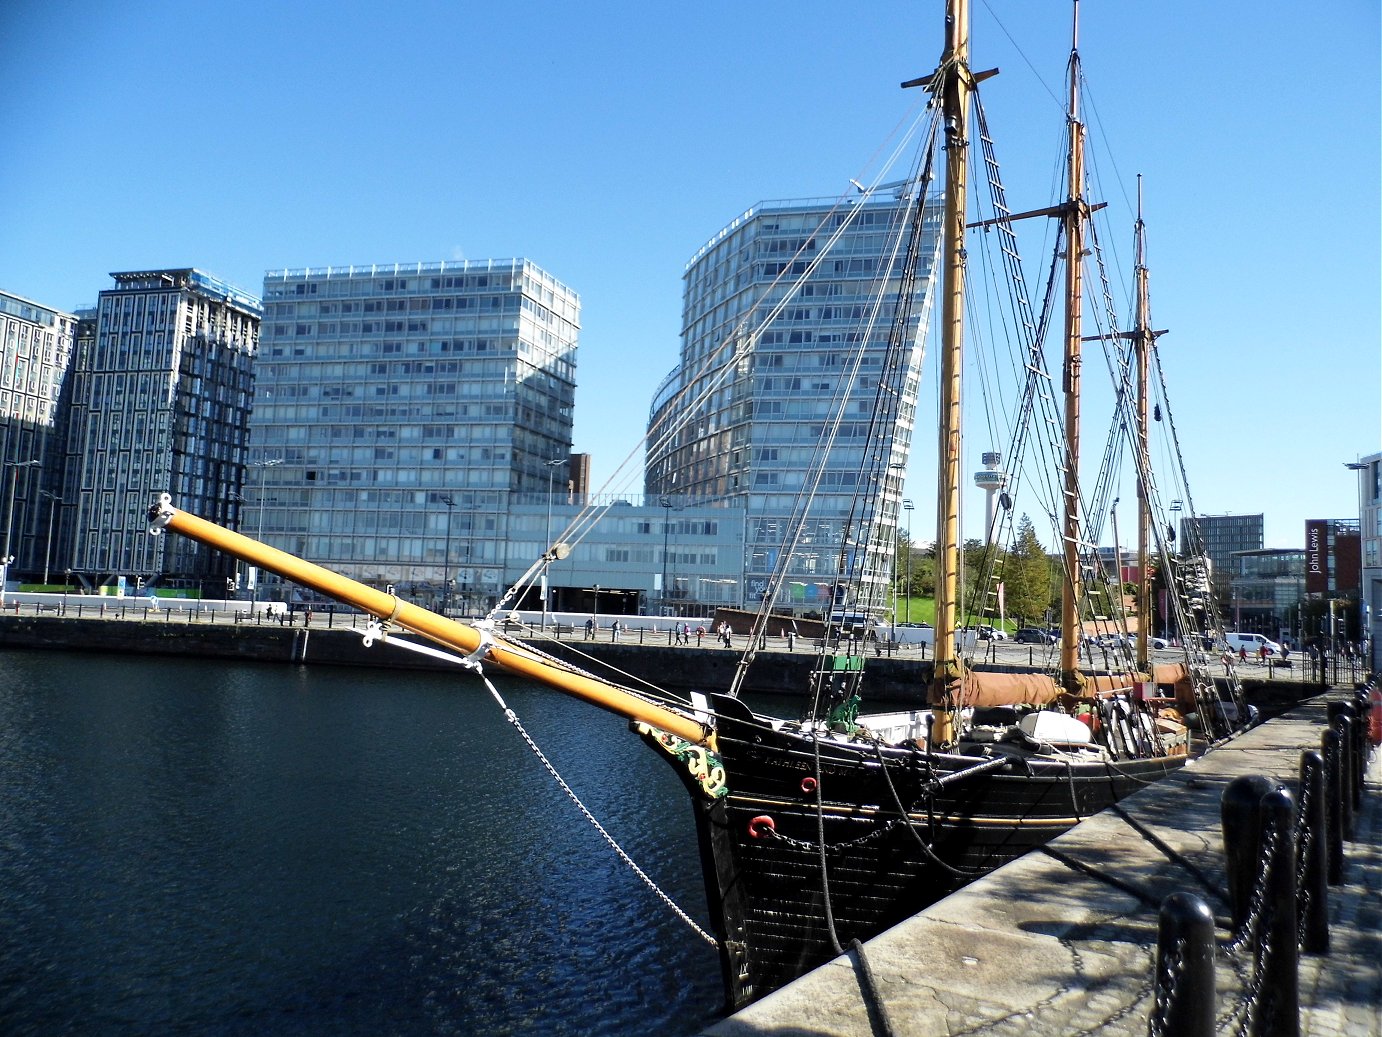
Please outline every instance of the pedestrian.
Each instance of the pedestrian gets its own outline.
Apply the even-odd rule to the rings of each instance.
[[[594,619],[588,618],[585,623],[585,639],[590,640],[594,640]]]
[[[1265,665],[1269,656],[1270,652],[1266,645],[1260,645],[1258,651],[1260,664]]]
[[[1223,664],[1226,678],[1232,676],[1232,670],[1234,662],[1234,656],[1230,649],[1225,649],[1221,657],[1221,663]]]
[[[1239,661],[1245,664],[1247,655],[1245,647],[1240,647],[1239,652]]]
[[[304,626],[310,626],[312,619],[312,610],[308,608],[304,610]]]
[[[707,631],[704,625],[698,625],[696,629],[697,642],[697,646],[701,648],[702,644],[703,638]]]
[[[683,623],[682,628],[682,643],[687,646],[689,646],[690,628],[689,623]]]

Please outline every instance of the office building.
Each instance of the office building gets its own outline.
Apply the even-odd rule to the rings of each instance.
[[[1210,566],[1211,584],[1220,616],[1226,623],[1230,615],[1232,564],[1232,555],[1242,551],[1256,551],[1263,548],[1264,536],[1264,514],[1246,515],[1230,515],[1202,515],[1181,518],[1179,544],[1182,555],[1207,558]]]
[[[69,491],[72,501],[71,569],[83,583],[131,593],[143,583],[193,594],[219,592],[234,564],[224,556],[184,537],[148,536],[146,512],[159,493],[170,493],[176,506],[215,521],[227,522],[240,486],[248,418],[253,396],[253,366],[262,307],[256,297],[194,268],[113,273],[114,287],[101,292],[89,333],[83,333],[72,370]]]
[[[580,300],[575,292],[526,259],[270,271],[264,281],[265,313],[241,529],[268,543],[375,586],[392,586],[414,600],[487,608],[502,591],[509,559],[508,518],[511,506],[523,498],[540,507],[569,477]]]
[[[1231,554],[1230,592],[1229,609],[1224,618],[1224,624],[1234,630],[1263,633],[1274,640],[1299,638],[1301,622],[1300,606],[1305,596],[1305,552],[1300,549],[1262,549]]]
[[[1358,477],[1360,550],[1359,567],[1360,571],[1359,592],[1362,608],[1362,625],[1368,648],[1367,660],[1371,669],[1376,670],[1382,659],[1377,647],[1382,631],[1382,453],[1374,453],[1348,465]]]
[[[882,609],[893,557],[902,481],[912,436],[921,351],[915,346],[925,327],[939,227],[929,211],[906,325],[892,340],[894,365],[886,365],[902,259],[888,251],[898,223],[912,208],[906,200],[890,195],[841,206],[833,200],[762,202],[734,220],[693,256],[684,275],[683,335],[679,363],[657,390],[650,412],[645,487],[649,498],[734,501],[745,512],[745,606],[771,597],[776,608],[801,613],[822,611],[837,599],[836,580],[842,565],[863,571],[865,586],[854,606]],[[885,420],[892,431],[876,464],[868,454],[871,421]],[[855,565],[858,544],[849,542],[860,528],[873,529],[862,566]],[[801,529],[800,538],[782,559],[789,532]],[[840,235],[822,262],[815,262],[829,238]]]
[[[1,519],[4,523],[2,559],[14,555],[14,562],[5,569],[3,579],[38,576],[50,558],[56,522],[64,517],[61,506],[66,503],[59,480],[62,456],[62,394],[75,340],[78,317],[0,290],[0,463]]]

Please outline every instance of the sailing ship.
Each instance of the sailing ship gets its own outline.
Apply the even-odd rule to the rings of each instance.
[[[1136,594],[1141,618],[1128,665],[1091,673],[1079,663],[1092,535],[1078,481],[1082,284],[1091,203],[1085,198],[1077,48],[1072,46],[1066,198],[1054,207],[1013,215],[997,197],[994,218],[975,222],[966,214],[971,142],[979,138],[995,184],[986,128],[973,125],[976,86],[991,74],[970,70],[968,2],[948,0],[944,54],[934,74],[901,85],[926,90],[944,154],[939,381],[937,575],[933,677],[912,708],[878,715],[858,713],[866,691],[864,658],[847,638],[823,636],[801,717],[785,720],[757,713],[740,696],[746,661],[730,687],[683,704],[597,675],[500,631],[494,622],[457,622],[177,509],[165,495],[149,509],[150,527],[190,537],[377,617],[374,634],[396,644],[414,633],[482,672],[490,667],[543,682],[629,719],[637,734],[676,767],[693,803],[709,911],[729,1009],[744,1005],[885,929],[975,877],[1023,854],[1185,764],[1193,744],[1227,737],[1239,712],[1221,699],[1196,644],[1184,663],[1152,666],[1149,658],[1150,568],[1143,565]],[[996,232],[1013,257],[1012,226],[1027,215],[1055,218],[1065,256],[1064,433],[1054,464],[1061,476],[1063,589],[1058,664],[1048,672],[994,672],[965,659],[961,644],[960,428],[967,234]],[[1119,334],[1117,399],[1137,473],[1140,549],[1168,549],[1175,532],[1152,519],[1157,495],[1147,443],[1149,365],[1157,334],[1150,330],[1139,211],[1137,315],[1131,331]],[[1029,392],[1052,381],[1041,358],[1044,318],[1027,320]],[[567,545],[558,541],[535,564],[535,571],[566,555]],[[923,185],[916,185],[915,221],[923,220]],[[841,583],[860,552],[839,564]]]

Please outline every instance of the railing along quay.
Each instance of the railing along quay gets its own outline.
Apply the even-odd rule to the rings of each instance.
[[[1217,748],[1174,775],[1084,822],[1052,843],[968,886],[863,946],[870,982],[864,982],[859,952],[842,957],[707,1030],[707,1037],[766,1035],[1096,1034],[1147,1037],[1382,1035],[1382,812],[1374,801],[1382,778],[1382,691],[1374,679],[1365,688],[1318,696]]]

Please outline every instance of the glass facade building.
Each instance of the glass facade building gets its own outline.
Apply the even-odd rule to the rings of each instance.
[[[75,344],[77,317],[8,293],[0,292],[0,463],[0,501],[4,555],[16,557],[6,577],[39,574],[50,554],[55,530],[60,532],[68,497],[61,484],[65,379]]]
[[[1234,630],[1264,633],[1274,639],[1292,635],[1299,628],[1299,606],[1305,595],[1305,551],[1301,549],[1263,549],[1236,553],[1231,556],[1230,607],[1224,618]]]
[[[140,578],[166,587],[219,589],[234,564],[224,556],[184,537],[148,536],[146,511],[159,493],[170,492],[175,506],[216,521],[227,522],[241,481],[261,311],[259,299],[196,269],[170,269],[112,274],[116,287],[101,292],[89,330],[81,332],[71,374],[68,489],[73,527],[71,568],[89,583],[133,586]]]
[[[1182,553],[1194,556],[1204,556],[1209,558],[1213,591],[1219,606],[1219,613],[1226,621],[1231,615],[1231,579],[1233,572],[1233,555],[1238,552],[1262,550],[1264,540],[1264,514],[1248,515],[1201,515],[1181,520],[1179,543]]]
[[[914,208],[908,200],[891,195],[841,205],[835,200],[762,202],[727,225],[691,259],[684,275],[683,331],[679,363],[660,386],[651,405],[645,487],[649,497],[733,500],[745,512],[744,605],[754,607],[771,592],[783,550],[789,551],[774,598],[776,608],[815,613],[830,606],[841,558],[861,545],[847,543],[862,522],[855,491],[863,491],[874,530],[863,561],[862,607],[882,607],[892,562],[902,479],[913,432],[921,353],[938,237],[936,214],[928,209],[908,325],[902,337],[903,359],[895,375],[883,375],[903,258],[895,249],[899,225]],[[880,376],[896,394],[879,485],[861,485],[867,477]],[[803,501],[812,498],[803,522]]]
[[[552,461],[570,458],[580,302],[578,294],[526,259],[270,271],[264,281],[265,314],[241,528],[251,536],[375,586],[391,585],[415,600],[434,600],[448,583],[457,603],[486,608],[506,585],[509,507],[520,498],[547,501]]]

